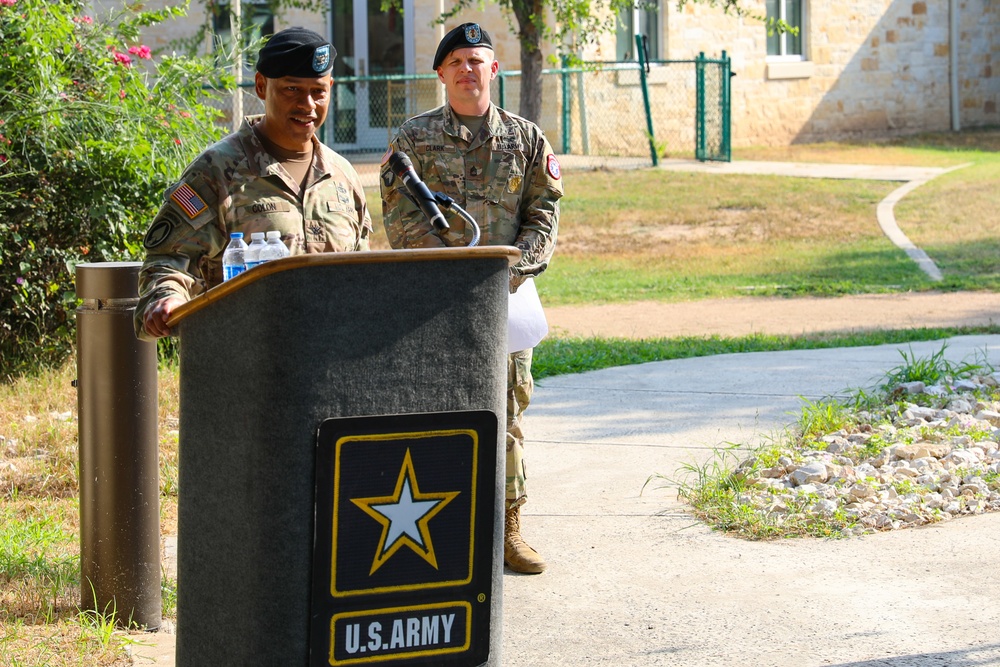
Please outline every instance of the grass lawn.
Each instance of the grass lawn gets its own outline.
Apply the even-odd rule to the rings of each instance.
[[[945,279],[936,284],[882,234],[875,217],[878,203],[903,184],[892,182],[670,172],[652,168],[629,171],[573,171],[565,174],[566,197],[562,200],[558,248],[551,267],[537,282],[541,298],[547,306],[644,300],[674,301],[749,295],[802,295],[821,296],[937,289],[1000,290],[1000,130],[926,135],[880,144],[827,144],[734,150],[734,159],[951,167],[968,165],[919,187],[894,208],[901,230],[936,261]],[[387,248],[378,205],[374,209],[375,248]],[[378,190],[368,192],[370,202],[379,202]]]

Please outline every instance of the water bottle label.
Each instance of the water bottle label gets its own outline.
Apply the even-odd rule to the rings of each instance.
[[[253,268],[257,266],[263,262],[259,261],[247,261],[246,264],[246,269],[248,270]]]
[[[246,270],[246,267],[241,265],[223,265],[224,273],[224,281],[227,281]]]

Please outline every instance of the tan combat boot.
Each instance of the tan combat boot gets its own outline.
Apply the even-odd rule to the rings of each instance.
[[[519,520],[519,506],[506,509],[504,532],[504,561],[507,567],[516,573],[535,574],[543,572],[547,565],[540,555],[521,538]]]

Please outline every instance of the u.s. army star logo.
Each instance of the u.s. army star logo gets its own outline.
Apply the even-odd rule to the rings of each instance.
[[[402,547],[406,546],[437,570],[438,566],[429,526],[430,520],[460,493],[456,492],[421,493],[409,449],[407,449],[393,495],[386,496],[350,499],[353,503],[383,526],[382,534],[369,573],[373,574]]]

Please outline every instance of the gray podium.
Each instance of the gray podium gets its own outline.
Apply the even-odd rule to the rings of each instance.
[[[179,469],[177,665],[337,666],[342,665],[501,665],[502,541],[508,268],[520,255],[513,247],[300,255],[264,264],[183,305],[168,323],[180,333],[181,373]]]

